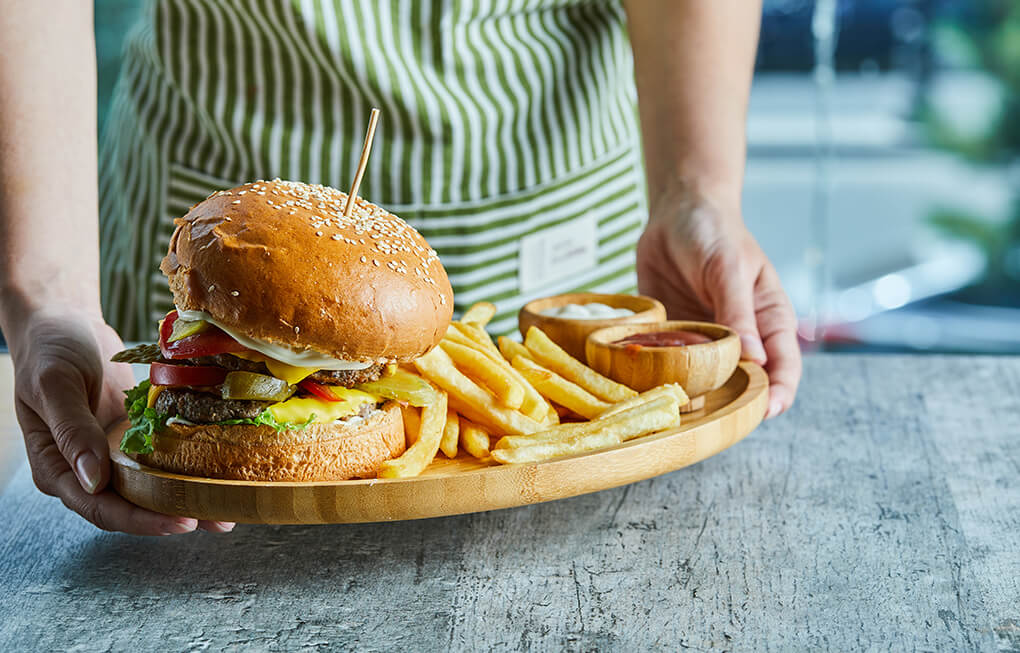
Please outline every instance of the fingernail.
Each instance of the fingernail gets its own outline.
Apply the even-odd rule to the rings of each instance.
[[[779,400],[774,400],[770,402],[766,417],[766,419],[772,418],[778,415],[782,412],[782,404]]]
[[[212,522],[207,526],[199,526],[200,529],[211,533],[230,533],[234,528],[236,523],[228,522]]]
[[[751,360],[759,364],[764,364],[766,361],[766,355],[764,350],[760,341],[749,336],[740,336],[744,358]]]
[[[83,489],[90,494],[95,494],[101,479],[101,473],[99,461],[95,455],[89,451],[85,451],[78,456],[75,462],[75,472]]]
[[[189,518],[183,518],[175,521],[170,526],[164,533],[168,535],[175,534],[182,534],[192,532],[197,528],[197,520]]]

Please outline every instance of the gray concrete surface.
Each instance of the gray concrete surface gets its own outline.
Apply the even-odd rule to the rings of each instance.
[[[159,540],[101,533],[35,490],[23,466],[0,499],[0,650],[600,650],[831,650],[1020,651],[1020,359],[1000,357],[881,357],[818,355],[807,358],[805,382],[793,413],[765,425],[736,447],[691,468],[624,488],[527,508],[407,523],[314,527],[240,527],[228,537],[202,534]]]

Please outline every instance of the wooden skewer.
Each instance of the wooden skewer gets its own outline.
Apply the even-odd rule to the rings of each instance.
[[[367,164],[380,111],[375,107],[371,111],[369,123],[360,159],[353,182],[351,186],[344,212],[344,218],[350,218],[352,212],[357,199],[357,195]]]

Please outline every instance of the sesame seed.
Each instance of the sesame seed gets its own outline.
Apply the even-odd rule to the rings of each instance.
[[[298,334],[300,331],[300,327],[298,326],[294,326],[294,330],[295,334]]]
[[[231,203],[235,205],[242,203],[241,202],[241,200],[235,200]]]
[[[378,260],[374,259],[372,261],[373,265],[377,266],[377,268],[380,264]]]
[[[317,236],[322,236],[323,234],[324,233],[320,231],[316,231],[315,234]]]
[[[208,287],[208,292],[213,292],[215,288],[215,285],[213,284]]]
[[[239,296],[239,291],[235,290],[234,290],[230,292],[231,295],[235,297]]]

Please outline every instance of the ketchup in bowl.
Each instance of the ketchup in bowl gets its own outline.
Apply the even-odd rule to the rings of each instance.
[[[636,348],[647,347],[671,347],[701,344],[712,342],[712,338],[701,333],[683,330],[673,331],[654,331],[634,334],[616,341],[612,344],[628,345],[628,349],[632,346]]]

